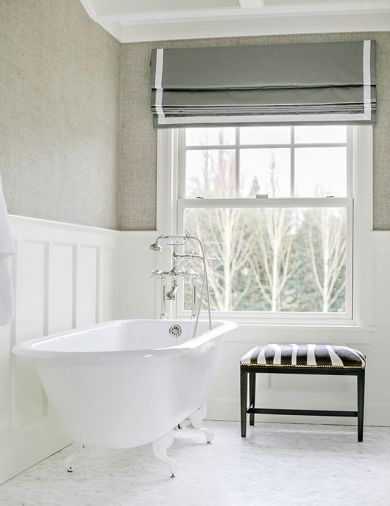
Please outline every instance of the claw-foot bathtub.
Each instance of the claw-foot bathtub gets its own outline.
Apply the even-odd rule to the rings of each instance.
[[[33,359],[36,368],[49,400],[63,426],[77,446],[117,449],[135,447],[152,442],[156,456],[170,464],[171,474],[174,474],[174,463],[165,452],[172,442],[174,427],[191,415],[192,425],[204,431],[208,440],[212,437],[202,424],[208,393],[218,367],[223,335],[237,326],[232,322],[214,321],[210,331],[207,322],[200,321],[196,338],[192,338],[194,321],[142,320],[124,320],[99,324],[91,328],[66,332],[22,343],[14,347],[14,353]],[[76,455],[67,460],[68,471],[72,470],[71,463]]]

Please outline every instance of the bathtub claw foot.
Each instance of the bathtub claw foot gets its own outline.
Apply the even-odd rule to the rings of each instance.
[[[167,451],[173,443],[174,437],[174,432],[175,431],[171,430],[159,439],[153,442],[153,451],[155,456],[160,460],[167,463],[169,467],[170,475],[171,478],[175,478],[176,464],[176,460],[168,456]]]
[[[190,416],[191,421],[191,425],[194,429],[198,430],[204,434],[206,438],[206,443],[210,444],[214,438],[214,433],[208,429],[204,426],[203,421],[206,416],[207,410],[207,405],[205,404]]]
[[[82,454],[82,450],[86,447],[83,445],[75,445],[76,451],[69,456],[65,459],[65,467],[68,473],[72,473],[74,469],[73,468],[73,462],[79,458]]]

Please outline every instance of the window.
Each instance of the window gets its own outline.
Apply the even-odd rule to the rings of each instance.
[[[331,126],[279,126],[208,128],[189,128],[176,130],[178,155],[175,228],[178,233],[186,232],[200,237],[204,242],[208,259],[212,310],[224,314],[281,317],[286,316],[352,318],[353,179],[353,127]],[[183,299],[179,302],[178,313],[189,311],[191,303],[190,287],[185,287]]]

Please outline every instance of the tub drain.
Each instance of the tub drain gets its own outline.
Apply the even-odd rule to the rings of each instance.
[[[169,328],[169,332],[172,336],[177,337],[181,335],[182,333],[182,329],[180,325],[176,324],[174,324]]]

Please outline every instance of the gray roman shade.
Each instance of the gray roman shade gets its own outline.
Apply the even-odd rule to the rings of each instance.
[[[348,42],[224,47],[153,49],[151,61],[152,109],[156,128],[186,126],[242,124],[310,124],[341,123],[348,124],[375,123],[376,103],[375,58],[375,41]]]

